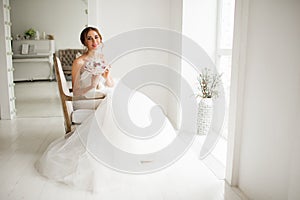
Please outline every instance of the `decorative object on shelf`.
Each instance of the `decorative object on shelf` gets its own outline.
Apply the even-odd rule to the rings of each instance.
[[[46,38],[46,33],[44,32],[42,32],[42,39],[45,40]]]
[[[47,35],[47,38],[50,40],[54,40],[54,35],[49,35],[51,34]]]
[[[36,31],[35,36],[35,40],[40,40],[40,35],[39,31]]]
[[[22,35],[18,34],[15,36],[15,40],[20,40],[24,37]]]
[[[32,28],[28,29],[25,33],[25,37],[26,39],[30,39],[34,37],[36,33],[36,31]]]
[[[197,130],[197,134],[202,135],[206,135],[208,132],[211,125],[211,123],[213,115],[213,100],[217,98],[218,98],[219,94],[218,88],[220,84],[222,74],[219,74],[215,72],[213,72],[209,69],[208,68],[204,68],[197,78],[198,80],[198,85],[199,95],[198,93],[196,97],[200,97],[201,98],[198,104],[198,108],[197,125],[198,129]]]

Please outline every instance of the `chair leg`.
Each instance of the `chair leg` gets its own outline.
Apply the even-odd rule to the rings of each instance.
[[[66,133],[64,137],[66,139],[67,139],[75,132],[73,131]]]
[[[75,128],[72,128],[71,131],[65,133],[65,137],[64,138],[66,139],[70,137],[75,131]]]

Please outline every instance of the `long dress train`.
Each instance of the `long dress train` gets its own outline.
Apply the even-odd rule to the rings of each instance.
[[[42,175],[52,180],[70,185],[76,188],[93,191],[98,191],[105,187],[115,184],[120,184],[124,178],[125,174],[115,171],[101,163],[90,150],[91,148],[95,149],[101,142],[94,139],[97,134],[102,134],[108,141],[112,143],[115,147],[131,153],[144,153],[153,152],[165,147],[175,138],[176,133],[170,122],[167,119],[159,135],[147,140],[141,140],[130,138],[122,132],[115,122],[112,105],[114,89],[111,89],[103,87],[101,92],[105,92],[107,95],[105,99],[101,101],[95,112],[82,122],[82,124],[77,126],[74,133],[68,138],[61,137],[52,142],[35,165],[38,172]],[[129,106],[129,112],[131,120],[138,124],[144,125],[150,122],[147,115],[155,103],[146,96],[139,92],[135,92]],[[129,177],[127,173],[126,177]]]

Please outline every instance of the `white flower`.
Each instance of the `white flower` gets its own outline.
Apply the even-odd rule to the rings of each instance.
[[[199,84],[198,89],[200,92],[201,93],[196,96],[199,96],[203,98],[217,98],[219,95],[218,87],[219,87],[221,80],[221,78],[222,74],[214,73],[209,69],[208,68],[204,68],[197,78]]]

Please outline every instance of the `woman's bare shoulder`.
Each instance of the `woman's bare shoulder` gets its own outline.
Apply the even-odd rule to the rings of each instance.
[[[85,56],[83,55],[79,56],[81,57],[76,58],[73,62],[73,64],[83,64],[85,59]]]
[[[73,63],[73,67],[78,68],[82,67],[84,65],[86,56],[84,54],[74,60]]]

